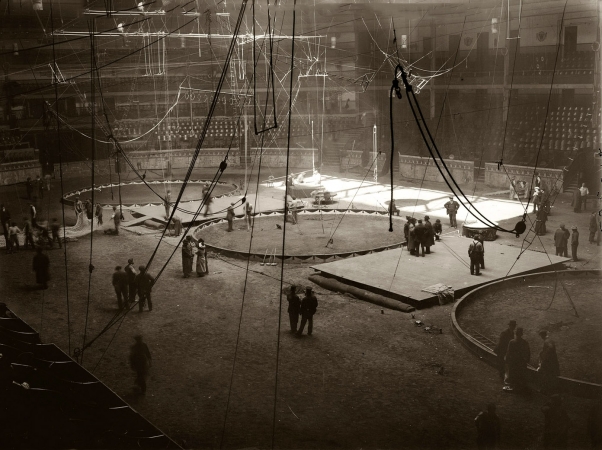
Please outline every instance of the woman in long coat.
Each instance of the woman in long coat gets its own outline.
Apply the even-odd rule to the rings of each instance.
[[[198,277],[202,277],[208,274],[208,268],[206,250],[205,244],[203,239],[199,239],[197,246],[197,255],[196,270]]]
[[[191,235],[186,237],[182,245],[182,263],[184,275],[184,278],[189,278],[192,271],[194,255],[194,249]]]

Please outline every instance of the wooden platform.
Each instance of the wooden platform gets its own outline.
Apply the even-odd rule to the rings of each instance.
[[[439,282],[455,289],[455,297],[458,298],[477,286],[512,275],[554,270],[571,259],[538,252],[527,250],[517,259],[521,247],[512,247],[491,242],[485,242],[485,267],[480,276],[471,276],[469,268],[468,246],[472,240],[456,235],[446,236],[431,249],[431,254],[421,257],[412,256],[405,248],[385,251],[314,266],[311,267],[325,276],[333,277],[341,281],[403,302],[419,308],[439,303],[436,295],[421,290]]]

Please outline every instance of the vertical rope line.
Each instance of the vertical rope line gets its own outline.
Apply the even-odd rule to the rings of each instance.
[[[90,81],[91,95],[90,93],[91,103],[91,122],[92,126],[91,131],[92,153],[91,170],[91,186],[92,184],[91,198],[92,204],[94,204],[95,194],[95,151],[96,147],[95,136],[95,81],[94,77],[95,63],[94,29],[95,22],[93,18],[89,23],[90,33],[91,59]],[[86,310],[82,348],[80,355],[80,363],[83,366],[85,347],[87,336],[87,329],[89,314],[91,286],[93,267],[92,263],[93,251],[93,236],[94,228],[92,219],[91,224],[90,245],[88,286]],[[80,214],[84,214],[83,210]]]
[[[62,166],[62,158],[60,132],[60,121],[58,117],[58,80],[55,76],[54,84],[55,98],[55,108],[57,108],[57,143],[59,158],[59,169],[61,196],[61,205],[62,215],[63,233],[64,255],[65,277],[66,300],[67,306],[67,321],[68,343],[68,354],[71,354],[71,339],[70,316],[69,288],[68,281],[68,268],[67,245],[66,236],[65,217],[64,188]],[[55,64],[55,73],[56,71],[56,63],[55,40],[53,21],[53,13],[52,0],[50,0],[50,13],[52,32],[52,42],[53,64]]]
[[[274,393],[273,416],[271,448],[274,449],[275,445],[276,416],[277,412],[278,373],[280,358],[280,337],[282,317],[282,302],[283,288],[284,266],[286,231],[287,227],[286,225],[287,209],[286,200],[287,202],[289,184],[287,183],[285,177],[285,211],[283,223],[282,254],[280,277],[279,304],[278,313],[277,342]],[[286,170],[285,175],[288,179],[291,136],[292,98],[294,67],[296,20],[296,0],[294,0],[293,5],[291,56],[289,94],[288,117],[287,149],[286,162]]]

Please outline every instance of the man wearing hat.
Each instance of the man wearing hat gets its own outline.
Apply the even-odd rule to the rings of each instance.
[[[538,208],[540,208],[542,196],[543,196],[543,191],[541,191],[539,187],[535,186],[533,195],[532,199],[533,205],[533,213],[537,213]]]
[[[572,226],[571,243],[571,254],[573,262],[578,261],[577,254],[577,250],[579,243],[579,233],[577,227],[578,226]]]
[[[554,240],[556,249],[556,256],[568,256],[564,254],[567,245],[567,241],[568,235],[567,237],[568,230],[565,229],[565,224],[561,223],[559,227],[555,232],[554,236]]]
[[[449,215],[450,221],[450,226],[456,228],[457,228],[456,215],[459,208],[459,204],[455,201],[453,196],[449,196],[449,201],[444,204],[448,217]]]
[[[426,254],[430,254],[431,253],[430,248],[431,246],[435,245],[434,238],[435,234],[433,226],[430,221],[430,217],[429,216],[425,216],[424,221],[424,226],[426,230]]]
[[[119,310],[123,309],[128,303],[128,275],[123,271],[121,266],[116,266],[112,278],[112,283],[117,297]]]
[[[129,303],[134,303],[136,296],[136,277],[138,273],[134,265],[134,259],[130,258],[127,265],[124,270],[128,277],[128,297],[125,302],[127,307],[129,307]]]
[[[494,350],[497,358],[500,377],[504,379],[506,369],[505,364],[505,356],[507,352],[509,342],[514,338],[514,331],[516,328],[516,320],[510,320],[507,329],[501,332],[499,337],[498,342]]]
[[[415,235],[414,246],[415,256],[418,257],[420,256],[425,257],[425,249],[427,241],[426,237],[427,231],[421,219],[419,219],[417,224],[414,230],[414,237]]]
[[[312,287],[307,287],[304,298],[301,302],[300,310],[302,318],[300,326],[297,332],[297,336],[301,336],[303,332],[306,323],[308,323],[308,335],[311,335],[313,330],[313,316],[316,312],[318,304],[317,298],[313,293]]]
[[[130,365],[136,374],[135,383],[143,395],[146,391],[146,381],[150,367],[152,366],[152,358],[148,346],[144,343],[141,335],[136,335],[134,338],[136,342],[130,349]]]
[[[233,231],[233,220],[235,216],[234,210],[233,206],[234,208],[235,203],[233,202],[228,206],[227,211],[226,218],[228,223],[228,227],[227,231],[229,232]]]
[[[472,243],[469,245],[468,254],[470,258],[470,271],[471,275],[475,275],[480,276],[480,264],[483,251],[483,247],[480,241],[475,236]]]
[[[152,312],[152,307],[151,294],[152,286],[154,282],[154,278],[146,271],[146,267],[143,265],[139,265],[139,273],[136,277],[136,285],[139,298],[139,312],[142,312],[145,305],[148,300],[148,310]]]

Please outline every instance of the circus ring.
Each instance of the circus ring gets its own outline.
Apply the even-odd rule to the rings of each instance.
[[[487,363],[497,368],[497,360],[493,350],[500,332],[505,328],[509,320],[517,320],[517,325],[525,330],[524,338],[529,342],[531,350],[531,365],[528,372],[529,381],[532,386],[539,386],[539,378],[535,368],[542,341],[537,333],[543,329],[547,330],[556,344],[561,374],[558,384],[560,391],[575,396],[594,399],[602,393],[602,360],[596,357],[602,345],[602,311],[599,292],[602,275],[602,270],[572,270],[556,272],[546,272],[513,277],[490,283],[473,290],[457,301],[452,310],[451,319],[453,332],[467,349]]]
[[[171,198],[174,203],[183,182],[180,180],[158,180],[145,182],[140,181],[104,184],[94,187],[94,201],[104,207],[120,205],[119,192],[121,190],[121,203],[123,207],[136,207],[144,205],[162,205],[163,201],[159,196],[163,197],[168,189],[171,190]],[[180,202],[202,201],[202,188],[210,180],[190,180]],[[80,189],[66,193],[63,198],[63,203],[72,206],[78,197],[82,202],[92,197],[92,187],[85,187]],[[239,189],[236,185],[223,182],[217,182],[212,192],[212,198],[218,198],[232,195]]]
[[[404,245],[403,222],[395,216],[394,233],[389,232],[389,217],[387,213],[363,210],[321,209],[306,208],[298,213],[298,224],[287,223],[285,250],[284,255],[282,251],[283,230],[275,225],[282,227],[284,219],[282,210],[255,214],[253,233],[247,232],[246,223],[243,216],[237,216],[234,221],[234,232],[227,232],[227,220],[217,219],[203,223],[194,230],[195,239],[203,238],[209,251],[231,257],[258,260],[263,260],[266,255],[275,255],[274,260],[293,262],[340,259],[398,248]],[[253,238],[251,248],[249,248],[251,234]]]

